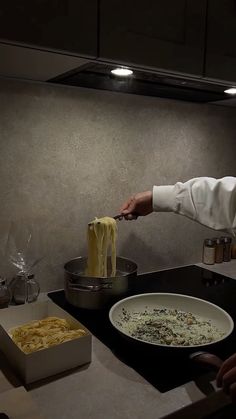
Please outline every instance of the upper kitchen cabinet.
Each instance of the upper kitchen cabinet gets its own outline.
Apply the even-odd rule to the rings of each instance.
[[[205,73],[206,77],[222,80],[236,82],[236,0],[209,0],[208,6],[207,29],[206,61]]]
[[[151,0],[141,1],[131,0],[127,1],[123,0],[100,0],[100,35],[99,56],[101,59],[129,65],[132,64],[142,67],[152,68],[197,75],[203,75],[205,26],[206,16],[206,0]]]
[[[0,40],[8,42],[32,46],[49,50],[65,51],[73,53],[77,55],[93,58],[97,56],[97,0],[23,0],[17,1],[13,0],[9,0],[0,4]]]

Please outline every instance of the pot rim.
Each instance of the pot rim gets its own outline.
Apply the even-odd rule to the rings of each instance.
[[[115,277],[91,277],[84,275],[80,273],[79,276],[77,273],[70,270],[68,270],[68,265],[73,262],[78,260],[85,261],[87,260],[87,256],[79,256],[77,257],[72,259],[68,261],[64,264],[64,270],[66,274],[78,276],[82,278],[88,278],[108,280],[106,279],[110,278],[108,279],[119,278],[115,276]],[[132,260],[125,257],[119,256],[118,257],[117,255],[116,260],[121,260],[125,262],[129,263],[133,265],[133,269],[129,272],[125,273],[127,274],[122,276],[124,277],[135,273],[137,273],[138,266],[137,263]]]

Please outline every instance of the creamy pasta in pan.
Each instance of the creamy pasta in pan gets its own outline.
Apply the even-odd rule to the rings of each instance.
[[[190,312],[185,312],[177,309],[157,308],[151,310],[147,308],[145,311],[130,312],[124,308],[117,323],[117,324],[122,327],[122,330],[130,336],[143,341],[155,344],[174,346],[187,346],[202,345],[214,342],[221,339],[225,334],[223,330],[219,330],[212,322]]]

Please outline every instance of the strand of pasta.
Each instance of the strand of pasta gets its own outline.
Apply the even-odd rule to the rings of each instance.
[[[86,274],[87,276],[102,277],[108,277],[107,264],[107,260],[109,248],[111,247],[111,276],[115,277],[116,273],[116,249],[117,227],[116,221],[110,217],[104,217],[100,218],[96,218],[89,224],[87,233],[88,241],[88,256]]]

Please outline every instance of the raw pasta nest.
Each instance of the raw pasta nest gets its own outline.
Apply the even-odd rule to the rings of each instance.
[[[72,329],[69,323],[66,319],[55,317],[48,317],[41,320],[37,320],[11,329],[8,332],[12,339],[16,344],[23,352],[27,354],[53,346],[86,335],[86,331],[82,329]]]

